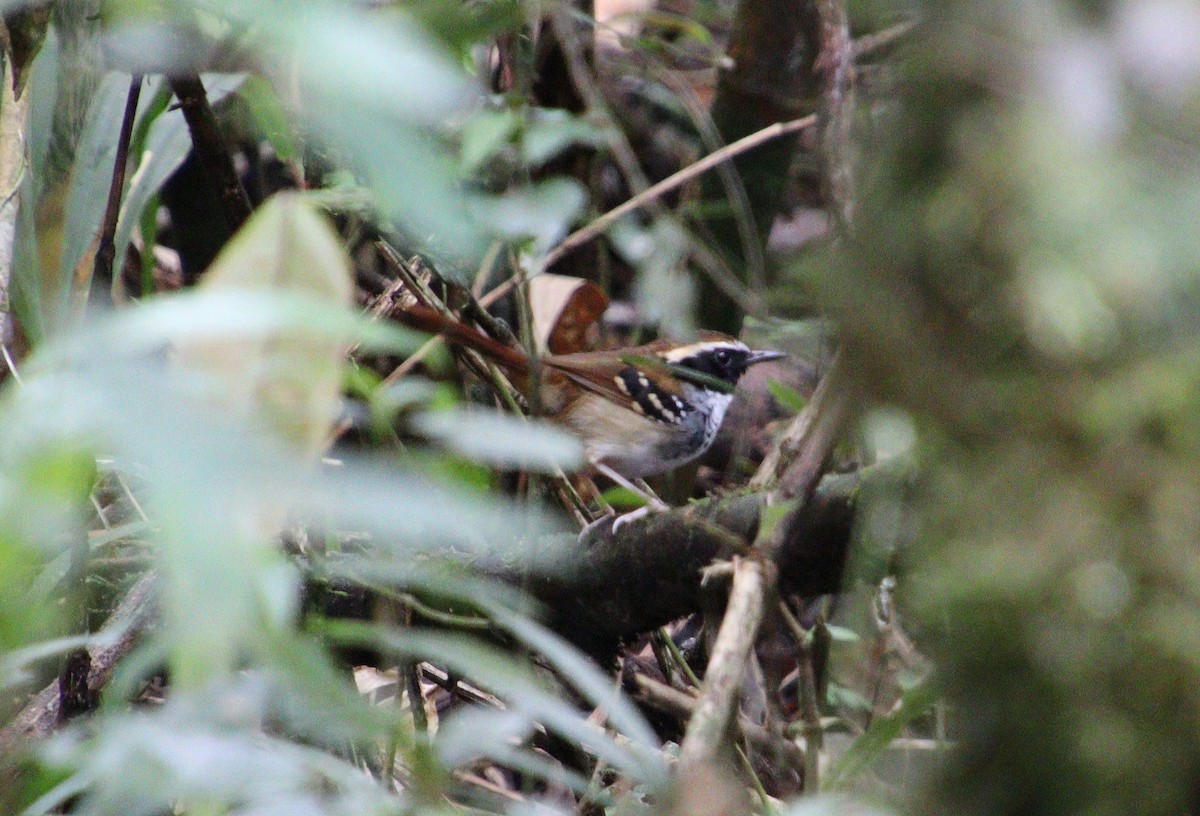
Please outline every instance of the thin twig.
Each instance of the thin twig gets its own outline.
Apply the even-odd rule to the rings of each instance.
[[[685,733],[680,752],[680,774],[717,760],[726,731],[735,712],[738,696],[763,617],[766,597],[773,583],[774,573],[767,562],[753,558],[736,559],[728,606],[715,641],[705,678],[703,691]]]
[[[772,488],[775,500],[784,500],[811,493],[822,473],[822,469],[848,417],[849,399],[840,354],[838,354],[821,380],[808,403],[793,419],[778,442],[773,446],[748,484],[749,489],[758,490]]]
[[[737,756],[742,765],[743,771],[750,780],[754,791],[763,807],[768,809],[771,808],[771,799],[764,786],[749,757],[741,745],[735,743],[734,747]]]
[[[111,530],[111,525],[102,506],[97,498],[94,489],[89,495],[89,499],[96,511],[100,521],[105,530]]]
[[[8,371],[11,373],[18,386],[24,387],[24,383],[13,358],[8,344],[0,344],[0,356],[2,356]]]
[[[113,280],[113,267],[116,253],[114,240],[128,161],[131,140],[143,79],[142,74],[134,74],[131,79],[117,145],[113,171],[98,245],[93,263],[93,281],[106,295],[105,301],[110,297]]]
[[[799,119],[774,124],[746,136],[719,149],[646,189],[565,238],[546,258],[547,266],[572,250],[603,233],[623,216],[653,201],[711,169],[766,142],[813,126],[818,119],[814,114]]]
[[[663,644],[666,648],[667,652],[694,688],[700,688],[701,682],[688,662],[681,650],[665,627],[660,627],[658,631],[663,640]]]
[[[853,41],[851,51],[852,59],[857,61],[870,54],[890,46],[908,36],[916,27],[916,21],[905,21],[878,32],[860,37]]]
[[[766,287],[766,264],[763,244],[744,181],[730,162],[721,162],[716,169],[732,209],[746,267],[746,279],[752,292],[763,292]],[[705,149],[712,153],[724,148],[724,141],[708,110],[692,86],[679,78],[673,71],[659,71],[656,77],[669,88],[683,104],[704,143]]]
[[[406,684],[406,690],[411,712],[416,730],[424,734],[428,732],[429,726],[427,714],[425,708],[425,700],[420,685],[417,665],[407,661],[403,666],[402,674]]]
[[[575,33],[566,22],[566,12],[559,12],[550,18],[559,42],[567,59],[567,66],[573,83],[588,107],[589,116],[602,120],[609,135],[609,147],[630,188],[638,196],[650,190],[650,185],[626,133],[619,126],[594,78],[575,38]],[[700,268],[722,291],[735,300],[744,311],[757,311],[753,296],[744,291],[740,280],[723,258],[698,241],[692,241],[689,252]],[[645,205],[650,207],[656,217],[668,220],[683,229],[677,216],[669,210],[655,196],[646,199]],[[568,250],[563,250],[557,255],[552,254],[543,263],[544,269]]]
[[[482,789],[516,803],[526,803],[525,797],[516,792],[501,786],[473,773],[462,770],[455,770],[452,775],[457,779],[465,783],[476,786]]]
[[[794,120],[773,124],[715,151],[629,199],[568,236],[546,256],[544,263],[546,268],[569,252],[602,234],[624,215],[655,202],[659,198],[711,169],[769,141],[815,125],[817,118],[814,114]],[[518,283],[515,276],[509,278],[481,297],[479,302],[486,307],[503,297]]]
[[[683,719],[691,718],[699,705],[698,697],[640,674],[632,674],[633,680],[636,685],[635,699],[648,705]],[[800,768],[804,768],[804,752],[793,742],[744,717],[739,717],[738,726],[749,743],[766,752],[779,752],[791,763]]]
[[[650,186],[627,136],[619,126],[594,78],[576,38],[576,33],[569,24],[566,11],[559,11],[548,15],[555,35],[566,59],[567,68],[572,82],[587,106],[589,115],[601,121],[609,137],[609,148],[631,188],[641,191]]]
[[[148,516],[122,474],[118,471],[114,470],[113,475],[125,493],[131,504],[144,523],[149,524],[150,520]]]
[[[482,379],[488,382],[513,413],[523,418],[527,415],[516,401],[520,393],[499,368],[477,352],[469,349],[459,349],[460,356]],[[419,278],[388,244],[380,241],[379,246],[385,259],[418,300],[452,320],[457,320],[450,309],[426,283]],[[590,516],[587,506],[566,475],[559,467],[551,476],[570,509],[582,526],[586,526]],[[497,322],[467,291],[468,310],[477,317],[487,315],[484,320],[495,333],[504,333]],[[385,309],[379,314],[386,317],[390,316],[390,310]],[[431,348],[431,343],[427,343],[420,351]],[[536,392],[536,378],[531,388]]]
[[[760,530],[754,546],[775,562],[797,538],[797,532],[803,525],[817,487],[833,455],[836,445],[853,416],[851,387],[844,373],[844,358],[839,352],[808,405],[796,418],[777,447],[778,455],[770,456],[772,470],[760,469],[751,483],[758,487],[775,482],[768,494],[768,504],[776,505],[794,500],[794,506],[774,524]]]
[[[797,678],[801,717],[804,725],[806,764],[805,762],[804,791],[808,794],[819,793],[820,779],[819,756],[823,746],[823,730],[820,720],[817,683],[814,670],[810,635],[795,617],[784,600],[780,600],[778,606],[781,616],[797,641]]]

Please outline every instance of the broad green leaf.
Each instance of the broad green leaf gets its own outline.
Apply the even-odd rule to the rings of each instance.
[[[246,102],[255,120],[281,160],[288,162],[300,159],[299,150],[292,125],[283,104],[271,83],[261,76],[253,75],[246,78],[239,90],[239,94]]]
[[[109,72],[103,78],[90,103],[76,151],[66,209],[60,268],[60,290],[52,294],[58,303],[57,319],[69,313],[68,301],[73,298],[79,301],[86,293],[91,273],[91,266],[112,179],[118,141],[131,81],[130,74]]]
[[[304,115],[319,138],[341,151],[374,190],[378,207],[386,217],[396,219],[399,229],[434,255],[452,260],[450,268],[472,263],[485,247],[485,238],[467,209],[468,199],[458,184],[457,163],[447,146],[435,134],[451,116],[462,115],[480,94],[434,40],[404,15],[395,13],[365,13],[340,3],[307,3],[299,14],[291,4],[264,4],[282,11],[266,28],[278,36],[279,56],[290,55],[296,48],[305,58],[283,67],[298,69],[305,98]]]
[[[50,657],[60,657],[76,649],[104,647],[112,644],[121,633],[117,630],[98,634],[77,635],[41,641],[24,648],[6,650],[0,660],[0,691],[7,691],[28,681],[31,676],[29,668],[32,664]]]
[[[422,26],[452,49],[464,53],[480,43],[493,42],[496,36],[506,31],[517,31],[523,23],[525,10],[520,0],[491,0],[485,3],[464,3],[459,0],[424,0],[420,3],[410,4],[406,8]]]
[[[284,0],[191,3],[178,0],[165,4],[169,14],[194,18],[197,5],[215,27],[255,31],[255,46],[269,74],[295,77],[303,104],[300,113],[309,132],[347,166],[362,175],[375,194],[376,205],[386,218],[396,220],[398,229],[436,255],[471,264],[485,246],[485,237],[467,210],[468,196],[461,190],[457,161],[440,133],[451,117],[461,117],[480,96],[462,69],[449,58],[444,49],[405,13],[325,0],[297,4]],[[132,27],[113,34],[136,39],[140,32]],[[195,36],[194,47],[208,47],[201,37]],[[175,36],[183,36],[188,26],[180,26]],[[134,12],[148,14],[146,7]]]
[[[398,632],[372,625],[345,621],[327,621],[321,625],[322,632],[338,641],[348,643],[374,644],[395,654],[417,660],[428,660],[472,680],[503,698],[512,706],[585,748],[636,780],[657,784],[665,779],[665,769],[659,752],[636,743],[621,745],[600,730],[587,723],[587,715],[557,697],[525,666],[515,661],[511,655],[472,639],[440,632],[413,630]]]
[[[471,116],[463,126],[461,137],[461,158],[464,170],[468,173],[474,172],[488,159],[508,143],[520,124],[520,118],[516,112],[509,110],[483,110]]]
[[[267,689],[252,676],[240,682],[214,688],[203,694],[183,694],[176,689],[160,710],[99,718],[88,732],[66,731],[40,749],[45,763],[68,772],[68,778],[26,809],[27,816],[60,812],[66,800],[87,789],[70,810],[85,816],[142,816],[171,811],[178,802],[207,805],[185,809],[192,813],[323,814],[375,814],[400,816],[404,802],[354,765],[327,752],[264,733],[259,723],[277,716]]]
[[[35,182],[34,194],[39,197],[42,192],[41,184],[44,167],[53,131],[53,118],[58,88],[56,81],[56,75],[60,67],[60,43],[57,31],[51,27],[40,51],[33,64],[32,73],[27,91],[30,95],[29,142],[30,166]]]
[[[398,14],[370,14],[341,3],[315,2],[298,8],[291,3],[259,3],[257,14],[271,14],[272,9],[286,14],[263,22],[271,23],[280,45],[306,55],[297,67],[308,90],[319,97],[343,99],[367,116],[388,112],[397,115],[398,122],[406,125],[441,126],[449,116],[463,109],[475,97],[464,74],[423,30],[406,17]]]
[[[480,221],[487,226],[499,237],[514,241],[533,239],[536,251],[545,252],[566,234],[567,230],[582,211],[587,196],[581,186],[573,180],[564,178],[552,178],[529,187],[516,189],[495,198],[476,201],[473,208]]]
[[[848,813],[856,816],[893,816],[897,812],[874,803],[870,804],[841,795],[821,794],[801,799],[785,810],[781,816],[843,816]]]
[[[609,135],[601,128],[583,118],[558,109],[535,109],[522,135],[521,142],[522,156],[530,166],[539,166],[573,145],[581,145],[600,148],[609,142]]]
[[[528,717],[514,711],[486,709],[471,707],[454,711],[442,722],[434,747],[442,764],[448,769],[470,765],[486,758],[534,778],[566,787],[579,795],[589,793],[589,779],[538,753],[520,747],[536,728]]]
[[[538,624],[498,605],[488,604],[487,609],[499,626],[538,652],[595,706],[604,709],[612,726],[630,738],[652,748],[659,748],[660,741],[635,706],[614,688],[612,681],[596,664],[574,646]]]
[[[16,231],[13,241],[13,269],[10,284],[10,294],[12,310],[33,347],[37,347],[46,336],[52,317],[58,314],[56,309],[52,316],[47,314],[41,260],[39,256],[37,226],[35,215],[36,203],[37,171],[31,168],[21,183],[19,194],[20,201]]]
[[[321,341],[343,345],[356,344],[368,351],[395,354],[411,353],[426,341],[428,337],[390,323],[370,321],[347,310],[336,310],[314,297],[282,291],[229,289],[219,290],[197,289],[159,297],[135,309],[97,320],[87,326],[86,335],[77,332],[44,349],[24,364],[28,374],[76,364],[99,347],[124,358],[151,354],[167,345],[207,343],[230,339],[246,343],[265,342],[275,335],[300,329]]]
[[[509,468],[552,473],[555,468],[571,469],[582,462],[582,447],[577,437],[547,423],[510,417],[493,411],[474,411],[452,410],[425,412],[413,418],[412,423],[418,431],[441,442],[446,447],[474,460]]]
[[[696,304],[696,289],[693,280],[683,268],[683,261],[687,251],[688,239],[678,227],[665,220],[659,220],[647,229],[641,229],[628,219],[615,224],[608,234],[619,253],[639,270],[636,286],[637,301],[648,321],[660,323],[660,330],[669,335],[688,336],[694,333],[694,308]]]
[[[562,528],[561,522],[547,512],[493,496],[471,492],[445,479],[435,479],[427,473],[399,470],[393,462],[375,462],[360,459],[347,461],[344,468],[324,468],[313,482],[294,488],[295,514],[319,523],[322,515],[341,529],[365,530],[374,534],[378,550],[402,561],[421,554],[474,559],[482,557],[509,563],[518,558],[532,568],[553,569],[565,552],[550,546],[533,547],[532,541]]]
[[[32,74],[25,92],[28,98],[28,117],[26,131],[28,146],[28,165],[20,182],[16,233],[13,239],[12,271],[9,293],[12,310],[31,346],[37,347],[45,336],[49,317],[46,313],[42,262],[39,256],[36,213],[38,209],[47,171],[47,155],[51,139],[57,91],[56,76],[59,69],[59,38],[52,26],[32,67]]]

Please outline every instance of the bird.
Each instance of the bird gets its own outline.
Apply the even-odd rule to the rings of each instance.
[[[426,306],[411,305],[395,316],[412,328],[446,336],[453,343],[473,350],[500,367],[528,398],[534,381],[538,382],[537,404],[543,416],[574,434],[581,441],[586,459],[602,474],[639,494],[644,492],[629,482],[669,471],[701,456],[713,444],[731,402],[735,386],[750,366],[787,356],[781,351],[752,349],[734,337],[711,331],[702,332],[693,340],[682,342],[662,339],[643,345],[619,349],[540,356],[534,362],[525,351],[497,341],[465,323]]]

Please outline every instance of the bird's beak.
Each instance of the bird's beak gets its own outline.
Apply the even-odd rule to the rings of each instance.
[[[788,356],[785,352],[774,351],[770,350],[759,350],[751,352],[747,361],[747,366],[763,362],[779,359]]]

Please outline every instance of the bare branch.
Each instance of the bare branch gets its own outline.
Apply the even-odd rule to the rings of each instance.
[[[117,662],[131,651],[154,621],[155,593],[158,577],[156,572],[148,571],[136,582],[105,624],[102,633],[119,633],[117,639],[109,645],[89,650],[90,664],[86,685],[93,693],[102,688],[108,681]],[[29,737],[43,737],[53,732],[61,722],[59,684],[57,680],[34,696],[21,712],[0,733],[0,758],[8,758],[13,750]],[[0,768],[0,788],[4,783],[9,767]]]
[[[249,198],[238,177],[202,82],[196,74],[169,77],[169,83],[178,100],[189,128],[195,153],[220,199],[224,215],[230,230],[235,232],[250,216],[252,209]]]
[[[725,735],[735,711],[739,692],[763,617],[766,596],[773,590],[774,569],[768,562],[753,558],[735,559],[733,580],[727,609],[715,641],[705,677],[704,688],[687,728],[680,752],[680,775],[718,760]]]

